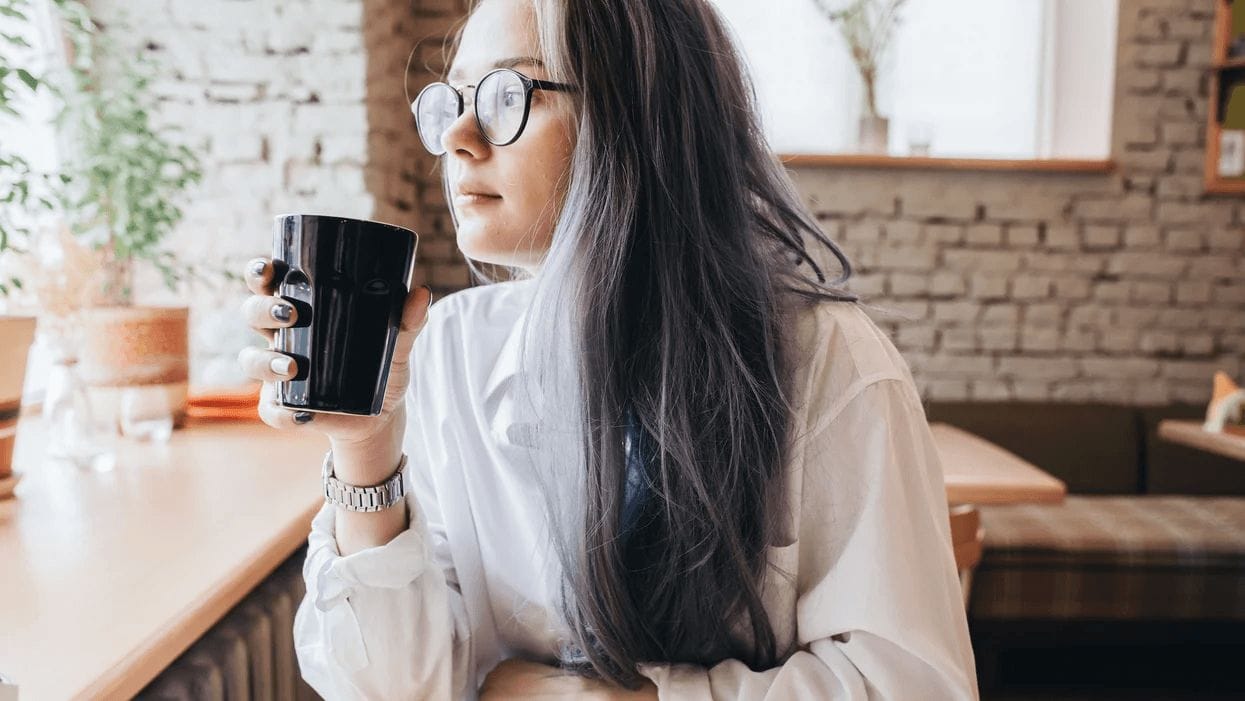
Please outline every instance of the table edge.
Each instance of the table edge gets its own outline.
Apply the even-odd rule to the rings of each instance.
[[[185,611],[180,618],[157,630],[104,675],[78,693],[74,698],[132,698],[218,622],[236,605],[275,571],[278,566],[307,541],[312,519],[323,503],[318,500],[305,510],[299,518],[267,539],[242,565],[212,588],[212,593]]]

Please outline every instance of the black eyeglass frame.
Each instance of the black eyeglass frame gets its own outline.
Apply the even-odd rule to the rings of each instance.
[[[464,87],[474,89],[495,74],[505,72],[513,74],[519,78],[524,87],[524,109],[522,118],[513,138],[503,143],[492,141],[482,123],[478,110],[478,102],[473,98],[473,115],[480,134],[493,146],[507,146],[517,141],[524,131],[529,118],[533,90],[543,90],[567,92],[575,90],[575,86],[563,83],[534,79],[514,69],[508,68],[498,68],[488,72],[475,83]],[[456,119],[461,116],[464,110],[464,101],[463,91],[443,81],[436,81],[425,86],[411,103],[410,108],[416,120],[418,130],[419,111],[417,106],[428,90],[447,86],[455,95],[457,100]],[[430,150],[421,133],[421,143],[433,156],[440,156],[447,152],[445,148],[439,153]]]

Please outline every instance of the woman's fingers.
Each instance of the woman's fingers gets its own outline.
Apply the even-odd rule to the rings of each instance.
[[[286,429],[304,427],[312,424],[316,414],[312,412],[288,409],[277,404],[274,386],[271,382],[265,382],[262,388],[258,408],[261,420],[273,428]]]
[[[264,296],[272,295],[275,288],[273,281],[273,265],[269,258],[253,258],[247,262],[244,276],[248,288],[252,294]]]
[[[273,329],[292,327],[298,321],[297,309],[287,301],[279,297],[252,295],[245,300],[242,306],[243,315],[247,324],[262,335],[270,336],[269,331]]]
[[[253,347],[244,347],[238,356],[238,362],[246,374],[251,378],[265,382],[285,381],[294,377],[298,372],[297,362],[290,356],[275,351],[265,350]]]
[[[427,321],[428,311],[432,302],[432,291],[426,285],[413,289],[406,299],[401,320],[399,333],[395,343],[394,362],[403,363],[408,362],[415,338],[419,335]]]

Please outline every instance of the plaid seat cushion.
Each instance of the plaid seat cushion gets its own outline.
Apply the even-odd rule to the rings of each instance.
[[[1110,496],[1072,495],[1061,505],[986,506],[980,508],[985,537],[983,558],[974,575],[969,612],[973,619],[1231,620],[1245,620],[1245,497],[1162,496],[1158,495]]]

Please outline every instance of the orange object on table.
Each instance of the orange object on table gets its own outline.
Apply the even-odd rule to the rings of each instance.
[[[256,384],[252,386],[229,388],[208,388],[199,390],[188,397],[187,416],[193,419],[235,421],[260,421],[258,406],[261,386]]]

